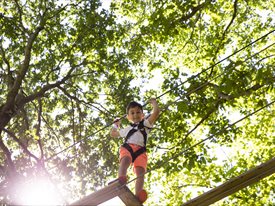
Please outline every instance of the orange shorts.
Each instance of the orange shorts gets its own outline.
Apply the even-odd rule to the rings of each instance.
[[[142,167],[146,171],[147,164],[148,158],[146,152],[143,153],[136,158],[133,164],[134,167],[133,168],[135,173],[135,168],[138,167]],[[124,157],[130,157],[130,158],[132,162],[132,157],[130,152],[125,148],[124,147],[120,147],[119,154],[120,152],[120,160]],[[133,144],[129,144],[131,148],[132,148],[134,152],[138,150],[138,149],[142,147],[141,146]]]

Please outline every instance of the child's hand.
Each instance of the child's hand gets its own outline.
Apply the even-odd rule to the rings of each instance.
[[[120,124],[120,118],[116,118],[113,122],[113,126],[110,132],[110,136],[112,137],[116,137],[116,138],[120,136],[119,132]]]
[[[149,123],[152,125],[154,124],[158,117],[160,112],[160,109],[158,104],[156,98],[151,98],[149,101],[151,104],[153,108],[153,109],[149,118],[148,119]]]
[[[152,98],[148,101],[153,105],[156,105],[157,103],[157,102],[156,98]]]
[[[113,128],[118,129],[119,128],[121,123],[120,118],[116,118],[113,122]]]

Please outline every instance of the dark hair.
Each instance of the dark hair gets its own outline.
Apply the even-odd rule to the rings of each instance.
[[[142,105],[137,102],[133,101],[131,102],[127,105],[126,109],[127,115],[129,111],[131,108],[137,107],[141,109],[143,112],[143,108]]]

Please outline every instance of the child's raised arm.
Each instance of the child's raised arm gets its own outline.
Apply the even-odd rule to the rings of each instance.
[[[160,109],[157,102],[155,98],[150,99],[149,101],[151,104],[153,108],[150,116],[148,119],[149,122],[152,126],[158,118],[160,113]]]

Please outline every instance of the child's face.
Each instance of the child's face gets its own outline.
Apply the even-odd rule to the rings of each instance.
[[[143,111],[138,107],[132,107],[134,108],[130,108],[127,115],[128,120],[134,123],[137,123],[141,121],[144,117]]]

